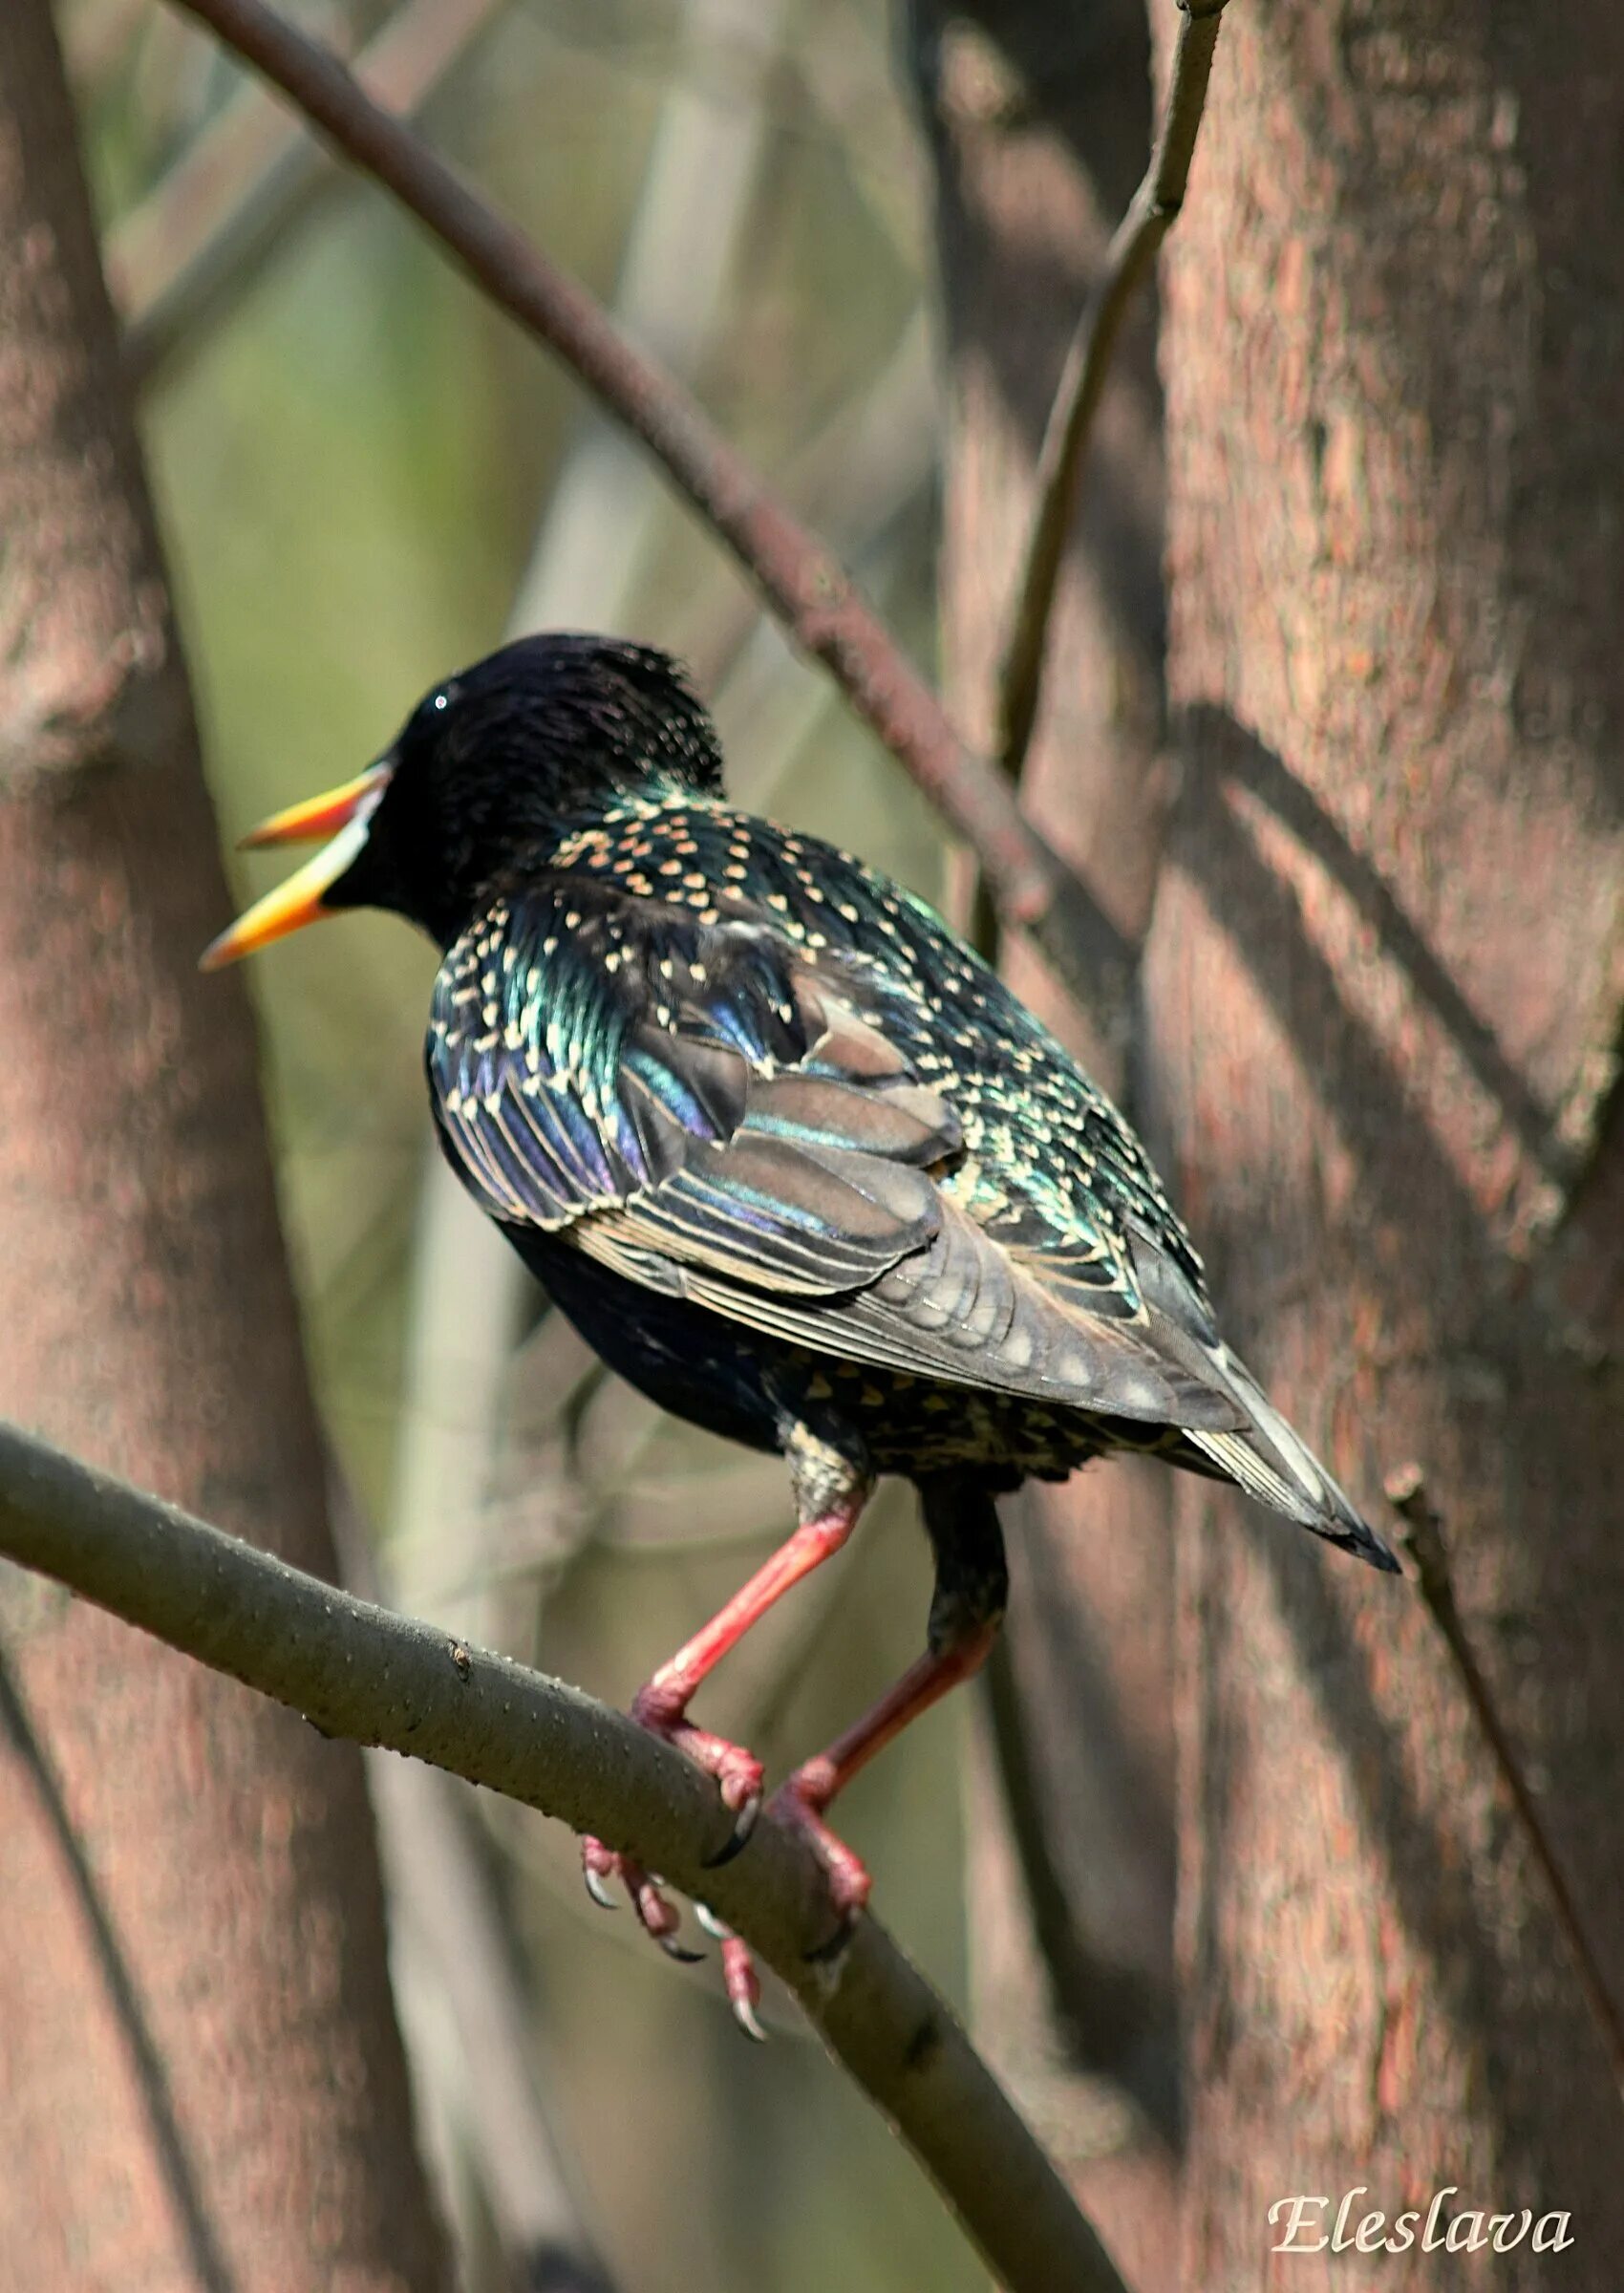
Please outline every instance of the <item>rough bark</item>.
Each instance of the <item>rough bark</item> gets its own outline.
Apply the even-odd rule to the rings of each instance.
[[[0,1410],[329,1575],[320,1446],[305,1382],[264,1146],[251,1020],[237,982],[199,980],[194,958],[227,907],[160,555],[127,412],[61,68],[45,0],[14,0],[0,18]],[[42,2293],[150,2287],[419,2289],[443,2282],[438,2238],[416,2159],[405,2072],[388,1994],[382,1906],[359,1755],[67,1597],[12,1577],[0,1587],[1,1928],[0,2244]]]
[[[979,2034],[1044,2126],[1137,2285],[1169,2282],[1173,2132],[1171,1604],[1165,1492],[1156,1474],[1115,1466],[1055,1490],[1031,1491],[1006,1508],[1015,1591],[990,1704],[999,1758],[979,1761],[972,1788],[972,1957]],[[1149,150],[1148,40],[1138,5],[1030,6],[1027,0],[985,0],[970,11],[914,0],[915,60],[935,169],[949,408],[940,588],[946,684],[955,718],[982,746],[994,739],[996,671],[1016,568],[1032,516],[1035,464],[1065,349],[1115,225],[1142,174]],[[1049,674],[1025,782],[1029,809],[1131,940],[1145,927],[1161,810],[1161,476],[1150,298],[1130,328],[1104,403],[1054,615]],[[1120,1082],[1110,1040],[1060,995],[1026,947],[1010,945],[1005,965],[1019,990],[1113,1088]],[[1145,2114],[1123,2113],[1124,2088]]]
[[[1597,163],[1624,110],[1624,27],[1614,15],[1456,0],[1278,0],[1229,11],[1212,89],[1214,118],[1164,271],[1169,471],[1170,690],[1184,779],[1149,949],[1147,1075],[1165,1155],[1207,1247],[1229,1331],[1284,1404],[1372,1507],[1390,1469],[1416,1459],[1446,1524],[1467,1622],[1617,1984],[1624,1987],[1620,1482],[1624,1460],[1620,1226],[1624,1168],[1617,1058],[1624,1007],[1624,521],[1617,442],[1624,418],[1624,177]],[[1458,2283],[1613,2286],[1624,2227],[1619,2109],[1538,1883],[1455,1683],[1414,1597],[1189,1484],[1179,1500],[1182,1962],[1190,1989],[1193,2111],[1185,2254],[1190,2285],[1255,2285],[1270,2265],[1302,2286]],[[1264,2262],[1272,2200],[1363,2186],[1389,2216],[1454,2183],[1458,2207],[1571,2209],[1577,2242],[1562,2261],[1404,2252]]]

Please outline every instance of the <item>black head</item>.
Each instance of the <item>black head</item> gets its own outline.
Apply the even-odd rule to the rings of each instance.
[[[403,913],[448,945],[479,911],[482,895],[511,864],[558,841],[629,790],[660,782],[713,796],[722,792],[722,761],[715,727],[675,661],[654,650],[593,634],[553,633],[518,639],[438,684],[417,704],[386,753],[353,783],[277,816],[246,840],[252,845],[331,837],[305,869],[249,911],[206,954],[205,963],[225,962],[331,910],[373,905]]]

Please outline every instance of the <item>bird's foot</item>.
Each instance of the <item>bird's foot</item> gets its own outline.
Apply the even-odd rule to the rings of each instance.
[[[805,1954],[818,1962],[837,1962],[849,1943],[858,1919],[867,1902],[873,1882],[866,1867],[853,1850],[835,1833],[824,1819],[824,1811],[845,1778],[835,1761],[824,1754],[808,1761],[791,1774],[776,1792],[768,1810],[770,1819],[798,1831],[811,1848],[824,1875],[836,1923],[828,1939]]]
[[[733,1829],[721,1848],[706,1858],[707,1867],[716,1867],[732,1859],[748,1841],[762,1807],[763,1764],[747,1748],[692,1724],[686,1716],[686,1700],[678,1701],[655,1680],[639,1690],[630,1706],[630,1717],[641,1726],[673,1746],[716,1781],[721,1801],[734,1818]]]
[[[761,1811],[763,1771],[761,1764],[748,1749],[689,1723],[683,1705],[656,1682],[644,1686],[633,1701],[630,1714],[638,1725],[672,1745],[716,1780],[720,1800],[733,1817],[732,1830],[720,1848],[705,1860],[713,1869],[730,1860],[747,1844]],[[680,1914],[663,1891],[663,1883],[634,1861],[589,1836],[582,1842],[583,1873],[588,1891],[601,1907],[613,1908],[610,1882],[618,1880],[625,1889],[644,1930],[673,1958],[690,1963],[701,1956],[679,1943]],[[748,1985],[729,1973],[729,1995],[737,2016],[752,2035],[761,2035],[754,2014],[759,1992],[752,1970]],[[749,1961],[745,1948],[703,1913],[701,1923],[715,1926],[722,1941],[724,1971],[728,1971],[730,1956]]]
[[[872,1887],[869,1872],[855,1853],[825,1822],[823,1811],[842,1780],[830,1760],[822,1757],[806,1763],[782,1785],[767,1808],[768,1819],[794,1828],[807,1840],[823,1873],[835,1919],[829,1936],[804,1954],[809,1962],[836,1965],[849,1945]],[[701,1905],[698,1914],[702,1924],[720,1941],[725,1988],[736,2018],[750,2036],[764,2036],[758,2013],[761,1987],[749,1947]]]
[[[750,1948],[707,1905],[695,1904],[695,1913],[702,1926],[718,1941],[725,1990],[734,2017],[746,2035],[758,2042],[765,2042],[767,2033],[759,2019],[760,1983]]]
[[[716,1781],[721,1801],[733,1817],[733,1828],[721,1847],[705,1859],[708,1868],[717,1867],[731,1860],[746,1845],[761,1811],[763,1771],[762,1763],[745,1747],[694,1725],[686,1717],[686,1697],[679,1700],[656,1679],[639,1690],[630,1706],[630,1717],[639,1725],[671,1745]]]
[[[602,1909],[615,1908],[610,1883],[616,1880],[624,1887],[643,1929],[672,1959],[684,1963],[696,1962],[704,1954],[688,1949],[679,1941],[680,1914],[664,1894],[662,1882],[632,1858],[609,1848],[597,1837],[588,1836],[582,1840],[583,1875],[588,1894]]]

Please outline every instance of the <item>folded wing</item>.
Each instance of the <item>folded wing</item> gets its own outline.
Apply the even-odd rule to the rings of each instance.
[[[1088,1257],[1040,1246],[1017,1220],[979,1219],[974,1192],[956,1183],[966,1149],[950,1091],[927,1085],[886,1031],[884,998],[867,994],[861,965],[812,956],[756,920],[701,926],[685,911],[567,876],[502,900],[448,954],[436,986],[426,1061],[438,1123],[453,1164],[485,1208],[508,1227],[546,1229],[646,1289],[680,1296],[760,1333],[846,1360],[1115,1416],[1220,1434],[1246,1428],[1249,1415],[1211,1343],[1205,1300],[1142,1280],[1127,1232],[1092,1241]],[[1112,1252],[1111,1280],[1100,1279],[1100,1250]]]

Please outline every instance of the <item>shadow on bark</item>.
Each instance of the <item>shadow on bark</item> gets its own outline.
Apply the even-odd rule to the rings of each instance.
[[[1186,754],[1220,759],[1219,777],[1250,790],[1320,864],[1376,932],[1382,953],[1401,968],[1418,996],[1431,1009],[1462,1057],[1544,1172],[1558,1182],[1571,1172],[1572,1159],[1553,1133],[1551,1117],[1502,1049],[1492,1030],[1474,1012],[1448,971],[1410,919],[1381,874],[1351,843],[1315,796],[1262,740],[1220,708],[1201,702],[1181,715]]]
[[[1021,1693],[1010,1646],[1001,1640],[987,1667],[986,1690],[1010,1820],[1029,1898],[1034,1933],[1051,1983],[1058,2031],[1074,2070],[1111,2077],[1134,2101],[1162,2140],[1175,2153],[1183,2139],[1183,2120],[1178,2066],[1178,2020],[1172,1988],[1145,1970],[1107,1960],[1074,1912],[1065,1875],[1056,1860],[1035,1751],[1021,1707]],[[1088,1618],[1070,1601],[1049,1614],[1056,1646],[1065,1651],[1071,1684],[1091,1715],[1089,1740],[1097,1774],[1121,1789],[1134,1777],[1143,1785],[1153,1854],[1172,1837],[1172,1811],[1136,1757],[1088,1636]]]
[[[1616,1679],[1616,1618],[1624,1602],[1619,1562],[1583,1523],[1601,1518],[1624,1463],[1605,1359],[1588,1366],[1538,1263],[1513,1254],[1453,1166],[1425,1108],[1311,935],[1297,889],[1271,867],[1225,792],[1240,786],[1257,797],[1339,885],[1542,1169],[1556,1151],[1549,1119],[1384,883],[1281,760],[1222,709],[1204,705],[1186,716],[1187,770],[1173,847],[1336,1123],[1355,1169],[1353,1201],[1336,1218],[1375,1254],[1395,1325],[1446,1328],[1446,1352],[1416,1364],[1419,1379],[1447,1394],[1457,1452],[1435,1490],[1448,1516],[1452,1477],[1460,1488],[1457,1552],[1468,1574],[1498,1546],[1517,1554],[1516,1599],[1466,1615],[1515,1740],[1521,1698],[1550,1693],[1558,1672],[1592,1715],[1593,1727],[1534,1726],[1528,1751],[1586,1923],[1599,1936],[1624,1876],[1604,1757],[1606,1683]],[[1530,1928],[1507,1919],[1447,1778],[1486,1773],[1488,1756],[1474,1733],[1437,1749],[1394,1719],[1394,1681],[1417,1674],[1417,1712],[1447,1707],[1456,1693],[1423,1631],[1420,1604],[1395,1588],[1393,1619],[1344,1598],[1344,1571],[1275,1524],[1243,1526],[1294,1651],[1294,1673],[1341,1747],[1346,1774],[1402,1921],[1430,1966],[1425,2013],[1442,2012],[1458,2034],[1504,2154],[1526,2176],[1532,2160],[1563,2205],[1585,2202],[1574,2182],[1588,2169],[1599,2225],[1608,2209],[1598,2155],[1577,2156],[1569,2139],[1576,2103],[1551,2110],[1550,2065],[1571,2064],[1571,2086],[1608,2109],[1600,2051],[1540,1887],[1530,1882]],[[1203,1747],[1194,1830],[1206,1870],[1222,1872],[1233,1810],[1229,1746],[1237,1720],[1222,1690],[1252,1662],[1217,1547],[1200,1559],[1205,1652],[1196,1712]],[[1205,1885],[1187,1969],[1194,1997],[1212,2003],[1204,2076],[1216,2078],[1237,2035],[1225,1988],[1220,1895]],[[1401,1453],[1376,1425],[1360,1424],[1363,1471],[1354,1490],[1372,1500]],[[1522,1854],[1507,1809],[1496,1799],[1487,1851],[1502,1875]],[[1201,1537],[1231,1534],[1233,1508],[1205,1497]],[[1401,1408],[1402,1354],[1383,1362],[1384,1393]],[[1253,1299],[1287,1295],[1250,1265],[1242,1283]]]

